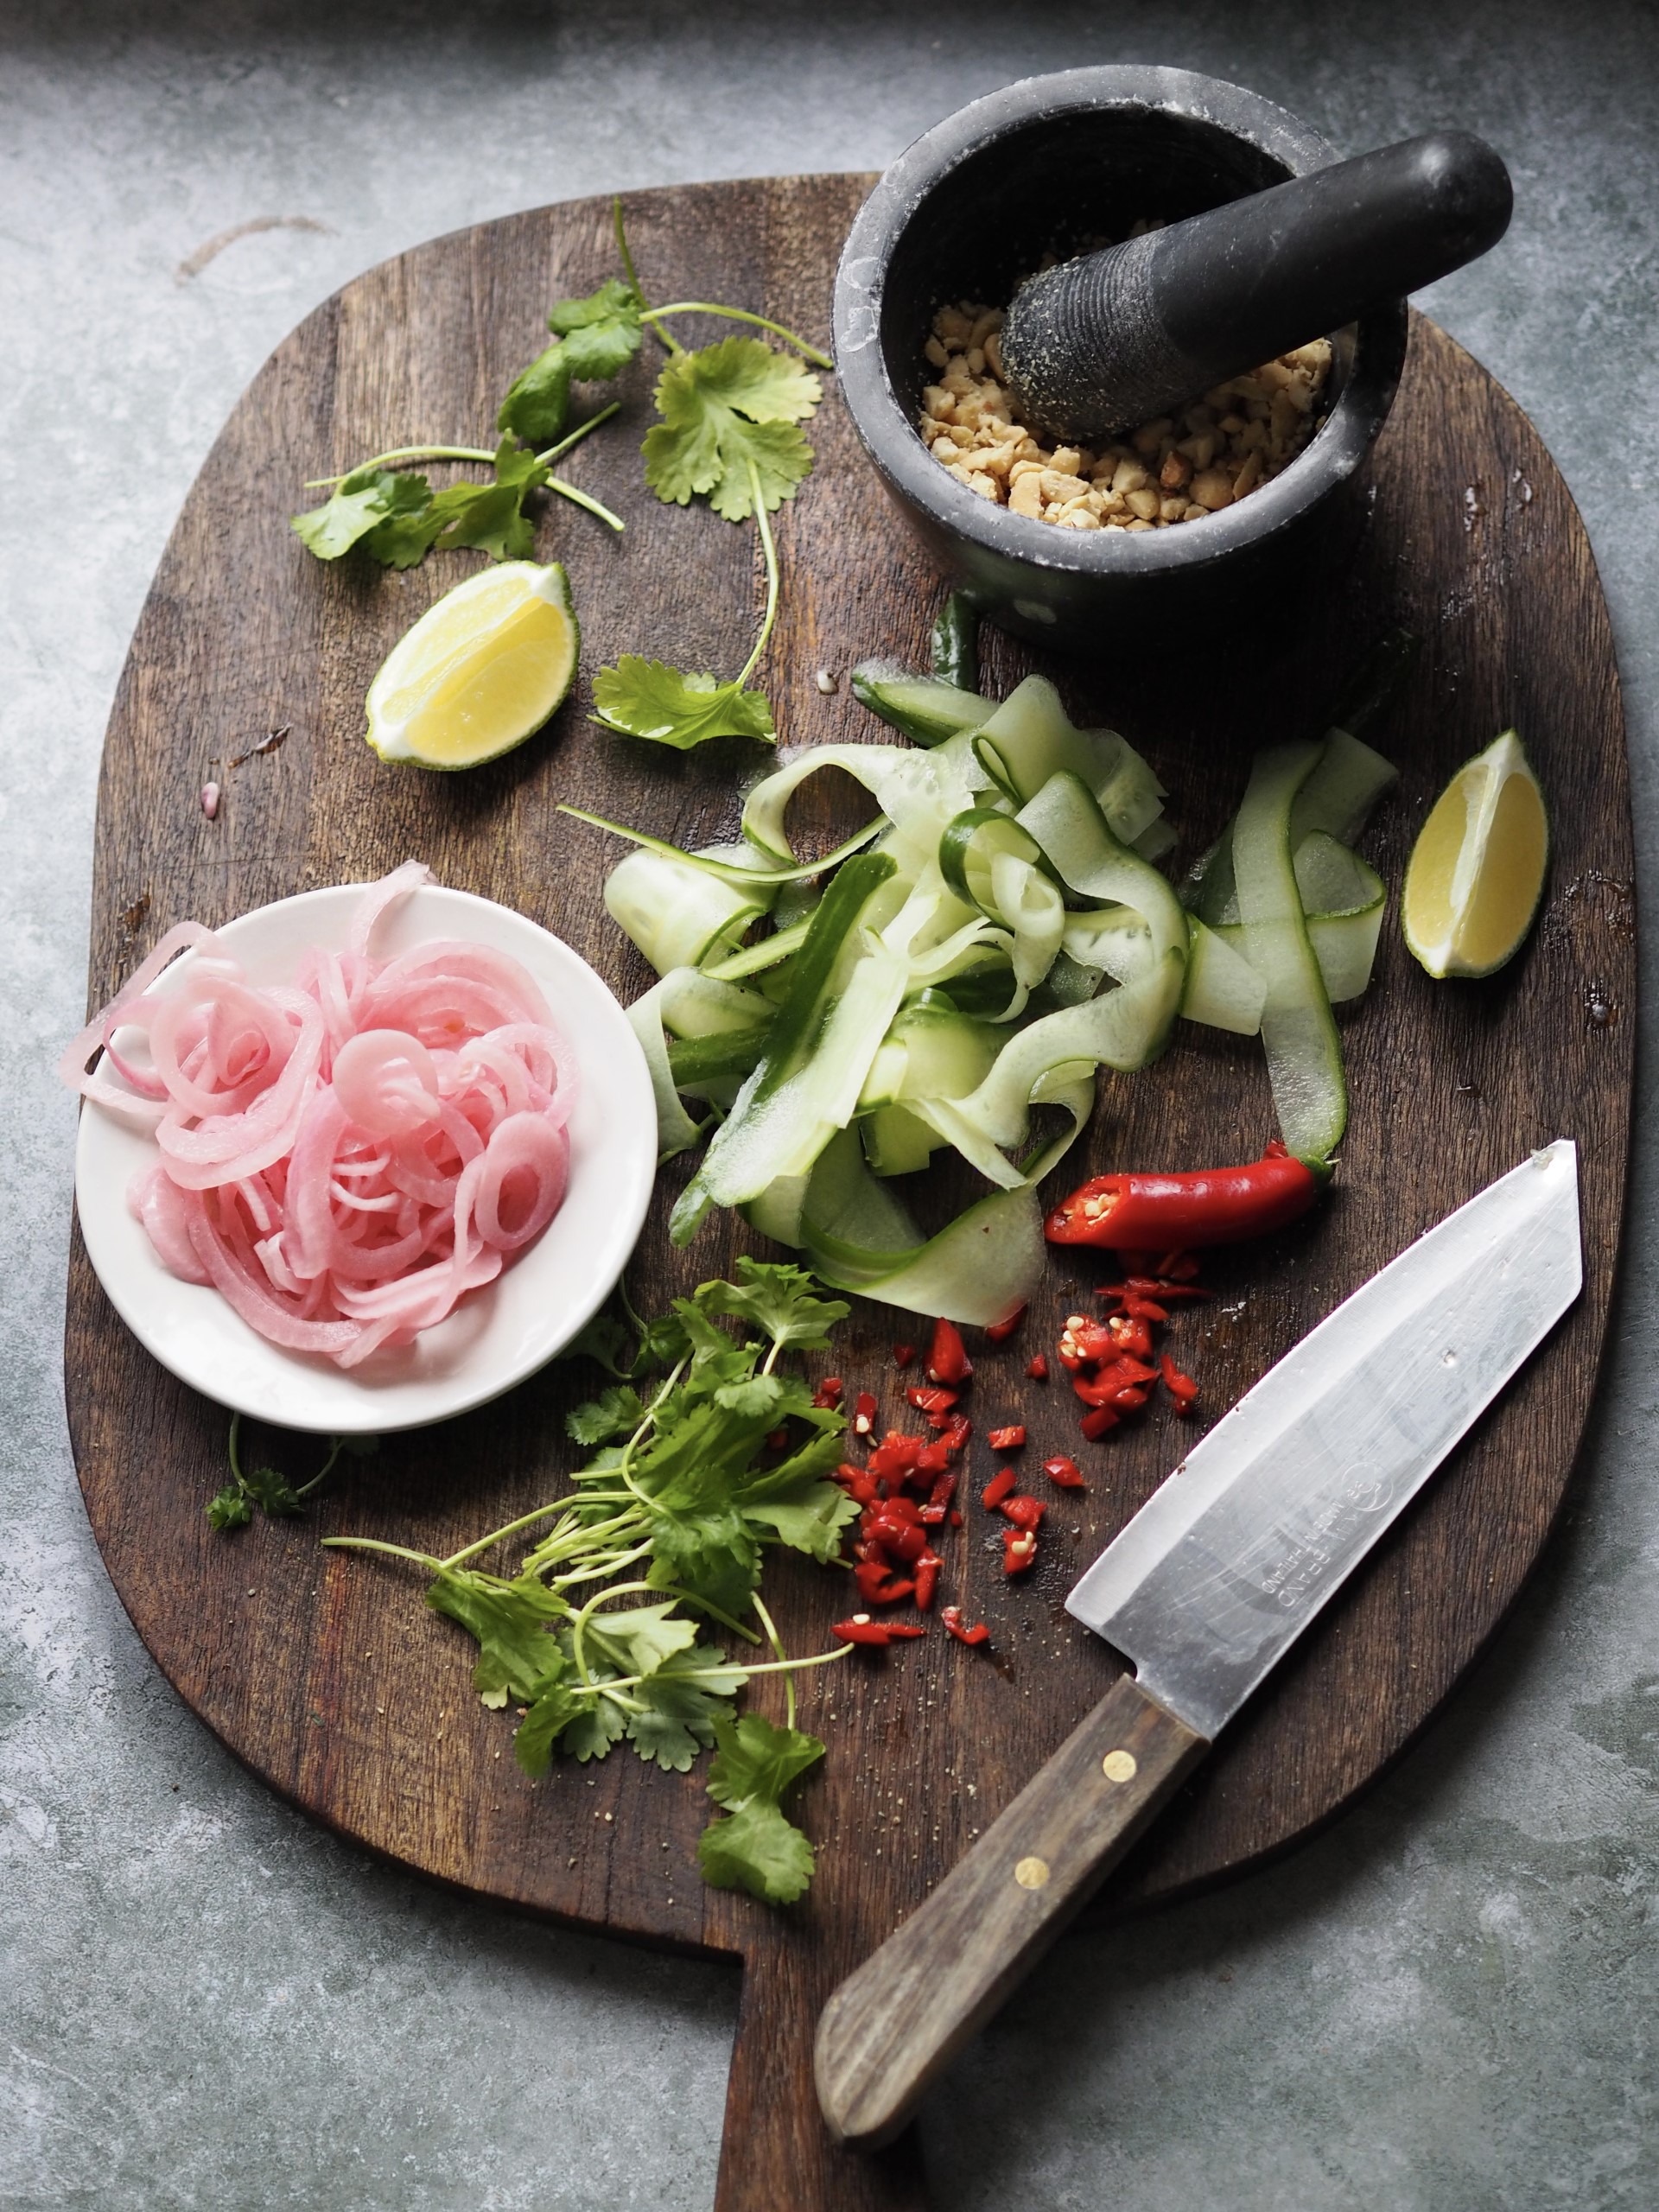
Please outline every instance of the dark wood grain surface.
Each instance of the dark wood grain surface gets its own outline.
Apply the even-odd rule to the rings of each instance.
[[[1572,1315],[1121,1869],[1108,1894],[1120,1904],[1162,1899],[1255,1862],[1330,1816],[1379,1773],[1433,1712],[1509,1606],[1546,1540],[1569,1476],[1601,1355],[1621,1224],[1635,1029],[1631,836],[1618,676],[1592,556],[1567,491],[1523,415],[1466,354],[1419,321],[1399,404],[1375,454],[1366,534],[1351,573],[1307,575],[1294,647],[1211,645],[1152,659],[1131,636],[1102,663],[1049,665],[1078,721],[1118,724],[1159,767],[1188,858],[1235,807],[1255,744],[1317,730],[1341,678],[1384,627],[1405,620],[1426,639],[1408,699],[1381,741],[1403,772],[1367,843],[1395,890],[1413,833],[1454,766],[1516,722],[1548,791],[1556,838],[1545,914],[1524,953],[1486,985],[1430,983],[1387,925],[1374,987],[1343,1020],[1354,1108],[1338,1190],[1318,1214],[1272,1245],[1217,1261],[1217,1304],[1172,1332],[1213,1416],[1358,1281],[1540,1141],[1570,1134],[1582,1147],[1587,1290]],[[811,2029],[823,1997],[914,1905],[1109,1688],[1117,1662],[1062,1611],[1064,1591],[1174,1463],[1184,1435],[1163,1408],[1080,1455],[1090,1487],[1048,1522],[1039,1569],[1009,1586],[976,1506],[950,1545],[944,1595],[993,1625],[988,1656],[942,1636],[803,1679],[803,1717],[831,1746],[798,1802],[823,1855],[810,1901],[786,1915],[702,1887],[693,1855],[708,1810],[701,1772],[667,1777],[626,1754],[531,1785],[512,1764],[508,1722],[470,1694],[468,1644],[397,1570],[317,1549],[318,1534],[354,1532],[448,1550],[544,1498],[568,1462],[561,1419],[594,1374],[557,1365],[490,1409],[392,1443],[335,1484],[308,1519],[213,1537],[201,1508],[223,1479],[226,1416],[154,1366],[104,1300],[77,1241],[71,1271],[65,1387],[91,1523],[118,1592],[159,1665],[194,1710],[262,1778],[344,1834],[470,1891],[618,1935],[747,1961],[719,2187],[721,2212],[866,2212],[921,2202],[912,2150],[864,2163],[828,2145],[810,2084]],[[478,556],[446,555],[405,575],[311,560],[286,526],[303,481],[412,438],[479,442],[555,296],[588,289],[611,268],[607,202],[544,208],[435,241],[365,274],[300,326],[249,387],[192,491],[143,613],[109,728],[100,788],[89,998],[100,1003],[172,920],[219,921],[299,889],[372,875],[415,853],[448,882],[517,906],[565,938],[628,1000],[647,976],[599,899],[611,846],[555,811],[572,800],[692,844],[730,830],[750,749],[732,741],[685,759],[606,734],[586,719],[592,671],[625,649],[734,671],[747,653],[763,588],[753,532],[657,504],[639,474],[652,364],[634,365],[623,417],[573,456],[569,473],[627,517],[622,541],[563,505],[543,518],[539,545],[569,563],[584,632],[583,684],[549,730],[501,763],[456,778],[381,766],[361,741],[365,686],[394,639]],[[819,467],[779,523],[785,608],[764,671],[790,741],[884,736],[845,692],[821,696],[811,677],[876,651],[918,661],[943,588],[886,508],[831,387],[812,432]],[[868,180],[830,175],[642,194],[628,210],[644,283],[658,296],[726,298],[825,338],[835,251]],[[1244,1158],[1271,1132],[1270,1099],[1255,1045],[1186,1027],[1152,1074],[1112,1080],[1065,1174]],[[1026,1419],[1030,1460],[1078,1444],[1071,1393],[1020,1377],[1102,1271],[1061,1256],[1020,1338],[981,1357],[972,1475],[993,1419]],[[669,1173],[634,1267],[648,1300],[728,1267],[747,1233],[717,1222],[681,1255],[663,1234],[685,1163]],[[789,1558],[777,1567],[777,1610],[792,1649],[815,1649],[849,1601],[845,1578]],[[836,1365],[900,1416],[892,1314],[859,1308]],[[1026,646],[987,638],[987,688],[1004,690],[1037,662]],[[284,745],[232,771],[226,765],[276,728]],[[216,822],[195,800],[210,773],[226,785]],[[296,1471],[308,1446],[268,1440]]]

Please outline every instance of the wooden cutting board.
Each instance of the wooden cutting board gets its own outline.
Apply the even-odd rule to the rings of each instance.
[[[1275,1243],[1216,1261],[1217,1304],[1171,1332],[1214,1416],[1363,1277],[1535,1144],[1565,1133],[1581,1145],[1587,1287],[1563,1325],[1211,1758],[1114,1886],[1115,1906],[1161,1900],[1256,1863],[1328,1818],[1375,1778],[1434,1711],[1510,1605],[1546,1540],[1573,1465],[1603,1346],[1621,1224],[1635,1033],[1631,833],[1618,688],[1606,615],[1583,529],[1550,459],[1516,404],[1442,333],[1418,321],[1400,403],[1374,456],[1368,530],[1351,574],[1309,574],[1294,650],[1209,646],[1152,659],[1128,637],[1101,664],[1052,663],[988,633],[984,682],[1000,693],[1035,664],[1056,677],[1077,721],[1116,723],[1158,766],[1188,858],[1236,806],[1253,746],[1319,728],[1339,681],[1383,628],[1403,620],[1426,640],[1408,700],[1382,738],[1403,772],[1367,844],[1395,889],[1412,835],[1453,766],[1516,722],[1548,791],[1556,837],[1546,912],[1522,955],[1485,985],[1427,982],[1388,926],[1372,990],[1343,1020],[1354,1107],[1338,1190],[1317,1215]],[[1105,1690],[1116,1662],[1061,1610],[1069,1583],[1169,1470],[1186,1437],[1165,1408],[1087,1448],[1065,1382],[1027,1383],[1023,1366],[1106,1269],[1059,1258],[1019,1338],[980,1360],[969,1498],[987,1472],[986,1427],[1025,1419],[1029,1465],[1058,1447],[1083,1459],[1089,1491],[1051,1516],[1038,1571],[1010,1586],[977,1503],[950,1544],[944,1595],[993,1625],[989,1656],[929,1637],[803,1679],[803,1718],[830,1746],[798,1806],[823,1853],[810,1901],[785,1914],[702,1885],[693,1853],[709,1810],[702,1777],[649,1771],[626,1751],[532,1787],[512,1764],[507,1716],[484,1712],[469,1691],[470,1646],[395,1568],[315,1548],[318,1534],[362,1533],[447,1552],[543,1500],[569,1461],[561,1421],[594,1371],[556,1365],[491,1408],[389,1444],[334,1482],[309,1518],[213,1536],[201,1509],[225,1478],[226,1414],[154,1366],[105,1303],[76,1240],[65,1350],[68,1414],[91,1522],[118,1591],[157,1662],[195,1712],[273,1788],[353,1840],[480,1895],[629,1938],[746,1962],[717,2202],[722,2212],[864,2212],[922,2202],[912,2146],[864,2164],[828,2145],[809,2082],[810,2037],[826,1990],[893,1928]],[[647,352],[625,382],[625,415],[580,449],[569,474],[627,517],[623,540],[558,504],[538,541],[569,564],[584,632],[583,685],[549,731],[498,765],[453,779],[381,766],[361,741],[365,686],[393,639],[478,557],[445,555],[404,575],[312,560],[286,525],[303,482],[416,437],[478,443],[510,377],[536,349],[546,306],[611,271],[608,202],[540,209],[436,240],[370,271],[320,308],[279,347],[242,398],[191,493],[142,615],[109,728],[100,786],[89,998],[99,1004],[175,918],[217,922],[303,888],[373,876],[413,853],[448,882],[518,906],[568,939],[629,1000],[647,976],[600,904],[614,846],[554,810],[570,800],[692,844],[729,832],[753,748],[732,741],[683,758],[604,733],[586,718],[591,672],[625,649],[730,671],[746,656],[763,588],[753,531],[657,504],[638,460],[654,367]],[[779,518],[785,607],[763,675],[791,741],[887,736],[847,696],[845,671],[872,652],[920,662],[943,586],[887,508],[829,381],[813,477]],[[629,226],[649,290],[747,304],[823,340],[837,245],[870,180],[836,175],[667,189],[632,200]],[[1255,1046],[1186,1027],[1154,1072],[1112,1081],[1065,1175],[1253,1157],[1273,1125]],[[633,1268],[647,1303],[722,1269],[753,1239],[723,1219],[677,1255],[663,1229],[686,1163],[669,1172]],[[791,1649],[813,1650],[851,1601],[845,1577],[785,1558],[775,1605]],[[836,1364],[904,1418],[890,1343],[922,1325],[861,1306]],[[302,1439],[259,1439],[296,1474],[315,1464]],[[226,791],[214,822],[196,802],[210,774]],[[229,766],[274,729],[282,747]]]

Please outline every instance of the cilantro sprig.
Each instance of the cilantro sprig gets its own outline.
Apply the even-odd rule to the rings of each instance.
[[[647,432],[643,446],[647,484],[665,504],[684,505],[700,497],[727,521],[757,523],[766,575],[766,607],[757,640],[740,675],[730,682],[631,653],[600,671],[594,683],[595,720],[619,732],[687,751],[716,736],[737,736],[775,743],[775,721],[766,696],[747,688],[773,632],[779,604],[779,565],[769,516],[796,492],[811,468],[814,455],[798,425],[813,415],[822,397],[822,385],[804,362],[830,369],[832,359],[783,327],[753,314],[707,302],[682,302],[653,309],[647,304],[629,248],[619,200],[614,209],[617,246],[626,276],[612,280],[602,323],[594,295],[594,328],[637,330],[650,323],[670,353],[653,394],[659,419]],[[794,350],[791,359],[753,335],[728,336],[695,351],[686,348],[668,327],[671,318],[690,314],[715,315],[769,331]]]
[[[250,1525],[256,1508],[271,1517],[296,1517],[304,1512],[304,1500],[322,1485],[344,1452],[359,1458],[378,1450],[378,1440],[372,1436],[330,1436],[330,1453],[318,1474],[297,1488],[278,1471],[268,1466],[244,1468],[241,1452],[241,1413],[232,1414],[227,1447],[232,1479],[204,1509],[210,1525],[216,1532],[227,1533]]]
[[[781,1808],[787,1789],[824,1751],[821,1740],[796,1729],[795,1672],[842,1658],[851,1646],[791,1659],[758,1592],[766,1551],[779,1545],[830,1564],[858,1506],[829,1476],[843,1452],[844,1414],[817,1404],[804,1379],[779,1367],[785,1353],[826,1350],[847,1304],[823,1297],[804,1269],[743,1258],[733,1281],[712,1280],[648,1323],[632,1310],[591,1325],[572,1349],[594,1357],[614,1381],[566,1417],[569,1436],[593,1453],[566,1494],[443,1558],[370,1538],[334,1537],[327,1543],[408,1560],[429,1575],[425,1603],[467,1630],[478,1648],[473,1684],[486,1707],[519,1709],[514,1754],[526,1774],[544,1776],[556,1753],[586,1763],[626,1742],[643,1760],[684,1772],[704,1750],[717,1748],[708,1789],[722,1813],[703,1836],[698,1856],[706,1879],[782,1904],[800,1896],[812,1878],[813,1846]],[[735,1709],[737,1695],[755,1675],[782,1673],[788,1707],[784,1728]],[[493,1573],[478,1563],[499,1547],[539,1530],[512,1573]],[[770,1662],[733,1657],[711,1637],[717,1629],[752,1646],[762,1641],[753,1618],[776,1655]]]

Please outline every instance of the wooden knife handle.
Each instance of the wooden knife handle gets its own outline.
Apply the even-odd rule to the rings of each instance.
[[[1109,1869],[1208,1748],[1208,1743],[1124,1675],[922,1905],[832,1994],[818,2025],[815,2064],[819,2100],[832,2134],[855,2148],[874,2148],[893,2139],[951,2058],[988,2018],[1096,1890]]]

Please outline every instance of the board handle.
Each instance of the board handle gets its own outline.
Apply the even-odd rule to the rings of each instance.
[[[815,2073],[820,2102],[832,2135],[856,2149],[872,2149],[893,2139],[952,2057],[995,2012],[1077,1911],[1209,1745],[1125,1675],[919,1908],[831,1995],[818,2027]]]
[[[820,2008],[847,1955],[833,1964],[809,1929],[790,1926],[785,1914],[769,1914],[746,1959],[723,2126],[715,2212],[929,2212],[919,2140],[914,2129],[871,2158],[834,2141],[820,2119],[811,2086],[812,2038]]]

